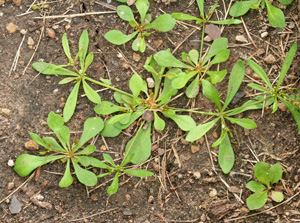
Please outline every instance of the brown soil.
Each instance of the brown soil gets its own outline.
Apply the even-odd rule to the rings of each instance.
[[[287,199],[299,191],[299,155],[300,141],[296,124],[290,112],[280,109],[274,115],[267,109],[262,117],[261,111],[244,112],[244,117],[251,117],[257,124],[257,129],[248,131],[233,125],[232,130],[234,136],[232,142],[237,160],[230,174],[224,176],[217,163],[217,148],[207,147],[215,141],[214,132],[219,133],[219,126],[207,134],[208,145],[204,139],[194,143],[200,150],[195,153],[191,153],[191,145],[183,140],[183,133],[177,129],[174,123],[167,120],[167,128],[162,132],[168,136],[159,142],[159,148],[167,151],[162,155],[158,155],[158,148],[153,151],[151,160],[146,164],[149,170],[155,172],[155,176],[142,180],[125,176],[120,178],[121,184],[118,192],[110,197],[105,193],[109,183],[103,185],[87,195],[86,187],[77,182],[67,188],[59,188],[58,183],[64,170],[60,162],[43,166],[38,180],[32,179],[13,194],[22,205],[22,211],[18,214],[12,215],[9,209],[11,197],[0,203],[0,222],[63,222],[80,219],[74,222],[132,222],[136,223],[163,222],[223,222],[232,218],[250,215],[259,211],[248,212],[245,201],[250,192],[244,187],[253,176],[254,152],[260,160],[273,164],[279,162],[284,170],[283,180],[277,184]],[[88,74],[94,78],[111,78],[113,85],[127,91],[132,71],[124,67],[124,61],[118,57],[119,51],[123,53],[133,68],[145,77],[150,75],[141,68],[146,58],[157,51],[168,48],[172,50],[192,32],[194,28],[188,28],[177,24],[174,30],[167,33],[154,33],[148,39],[152,49],[147,49],[138,62],[134,61],[131,43],[117,48],[105,40],[103,36],[106,32],[114,28],[125,30],[129,28],[114,14],[75,17],[69,20],[64,18],[43,20],[34,18],[44,15],[57,15],[90,12],[107,11],[112,10],[100,4],[107,1],[82,0],[54,1],[47,10],[35,11],[18,17],[26,11],[33,1],[23,0],[18,8],[12,1],[8,0],[1,8],[0,65],[0,110],[5,108],[11,111],[10,115],[0,114],[0,201],[20,186],[26,179],[18,176],[8,164],[9,159],[15,160],[22,152],[38,155],[38,151],[27,151],[23,144],[30,139],[29,133],[34,132],[40,135],[46,134],[50,131],[45,122],[50,111],[61,113],[60,106],[62,98],[67,98],[72,85],[57,85],[62,77],[40,75],[31,67],[31,63],[42,60],[63,65],[66,61],[61,44],[61,38],[65,31],[68,35],[72,54],[76,53],[79,36],[84,29],[88,30],[90,38],[89,52],[94,52],[95,58]],[[300,14],[298,1],[284,8],[287,24],[296,24],[281,30],[268,26],[266,11],[252,11],[243,18],[257,48],[249,40],[249,44],[236,43],[235,38],[238,34],[247,35],[242,24],[226,27],[222,35],[228,38],[231,52],[230,60],[220,68],[230,70],[237,60],[253,56],[267,72],[273,67],[270,79],[276,79],[283,62],[283,50],[285,54],[293,42],[298,40],[300,24],[298,18]],[[282,222],[299,221],[299,196],[278,207],[259,215],[239,220],[239,222]],[[195,2],[189,5],[189,1],[173,1],[169,5],[150,0],[150,11],[152,15],[161,14],[160,8],[167,13],[184,12],[198,16],[198,11]],[[81,130],[85,119],[94,115],[92,103],[83,97],[79,99],[75,115],[68,125],[73,131]],[[201,36],[201,31],[196,31],[179,48],[175,54],[178,58],[182,52],[187,52],[192,48],[199,49]],[[296,83],[294,87],[299,88],[299,76],[300,54],[298,53],[283,85]],[[129,139],[124,133],[118,137],[106,139],[110,150],[117,159],[121,148]],[[200,93],[194,102],[196,107],[206,111],[215,109],[213,105]],[[15,70],[10,73],[13,61],[23,37],[20,32],[23,28],[28,31],[20,50],[20,56]],[[52,39],[44,35],[36,49],[43,26],[54,30],[56,37]],[[43,195],[46,208],[32,203],[29,198],[38,193]],[[251,82],[252,71],[248,68],[247,75],[240,89],[248,94],[252,94],[246,84]],[[222,83],[217,85],[223,99],[226,97],[228,76]],[[273,54],[278,62],[270,65],[262,61],[269,53]],[[17,25],[17,32],[9,34],[5,26],[11,22]],[[113,91],[100,92],[102,99],[112,100]],[[96,155],[100,158],[102,153],[99,148],[104,143],[100,136],[96,143],[97,151]],[[184,107],[189,101],[182,97],[173,104]],[[219,16],[224,17],[224,1],[219,1]],[[229,190],[238,189],[241,201],[230,192],[224,182],[230,186]],[[177,151],[182,165],[180,168],[172,149],[172,145]],[[33,49],[29,48],[27,42],[29,36],[35,41]],[[192,115],[198,124],[204,121],[203,116]],[[269,32],[269,36],[263,39],[260,36],[263,29]],[[211,154],[218,175],[214,172],[210,159]],[[269,201],[263,210],[276,205]],[[99,179],[99,185],[112,178]],[[257,51],[262,49],[268,50],[257,56]],[[7,187],[12,181],[15,185],[12,190]],[[241,105],[248,98],[244,97],[237,105]],[[33,54],[34,56],[27,69],[25,69]],[[206,9],[214,3],[205,3]],[[110,5],[117,6],[117,2],[113,1]],[[196,178],[197,173],[201,173],[200,179]]]

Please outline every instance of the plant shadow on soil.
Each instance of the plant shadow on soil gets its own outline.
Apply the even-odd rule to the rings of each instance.
[[[40,177],[33,179],[14,194],[22,205],[22,212],[14,215],[9,212],[10,198],[1,203],[0,214],[0,222],[62,222],[74,219],[81,219],[75,222],[155,222],[173,220],[191,222],[222,222],[227,218],[248,215],[247,206],[238,201],[213,171],[206,140],[199,140],[191,145],[200,150],[192,154],[190,145],[183,139],[184,133],[178,130],[174,123],[167,120],[167,127],[161,134],[154,131],[152,137],[156,139],[163,138],[158,144],[153,145],[152,158],[146,165],[156,176],[145,179],[131,178],[122,175],[119,191],[110,197],[106,193],[108,183],[87,195],[85,187],[77,181],[68,188],[59,188],[58,183],[64,170],[62,163],[58,162],[42,166]],[[43,25],[54,30],[57,36],[53,39],[43,36],[31,62],[42,61],[63,65],[66,61],[61,44],[61,36],[66,32],[70,41],[71,53],[77,52],[78,37],[85,28],[89,31],[90,41],[89,52],[94,52],[95,57],[88,74],[95,79],[110,78],[115,86],[128,92],[128,82],[132,73],[126,61],[120,57],[119,52],[123,52],[133,68],[145,77],[151,76],[141,68],[146,58],[157,51],[169,48],[174,49],[193,29],[177,24],[174,30],[167,33],[155,33],[148,38],[152,49],[148,49],[136,59],[129,43],[119,47],[114,46],[106,41],[103,36],[108,31],[115,28],[126,30],[124,23],[114,14],[77,17],[70,19],[47,19],[44,24],[40,19],[33,18],[43,14],[37,11],[18,17],[17,15],[24,13],[33,1],[23,0],[18,8],[9,0],[0,9],[3,14],[1,18],[0,55],[0,110],[9,108],[10,114],[0,113],[0,190],[1,200],[22,184],[26,180],[17,175],[12,168],[7,165],[9,158],[14,160],[22,153],[38,154],[38,151],[27,151],[24,147],[24,143],[29,140],[29,133],[48,134],[49,130],[46,124],[47,115],[51,110],[61,114],[62,101],[68,97],[71,85],[58,86],[61,77],[38,75],[30,64],[24,75],[24,70],[35,50],[28,47],[27,41],[30,36],[37,46]],[[299,181],[299,157],[300,139],[297,133],[297,126],[291,114],[282,108],[274,115],[267,109],[261,117],[261,111],[254,111],[243,113],[243,117],[252,118],[257,124],[257,128],[247,131],[239,127],[232,127],[234,137],[232,141],[236,157],[236,161],[231,173],[224,176],[217,164],[217,148],[209,148],[218,174],[234,189],[241,190],[241,198],[244,202],[250,192],[244,187],[253,175],[254,157],[251,150],[257,154],[260,160],[273,164],[280,161],[284,170],[283,183],[279,184],[286,197],[290,197]],[[231,52],[230,59],[220,68],[230,70],[237,60],[254,55],[267,72],[273,66],[273,72],[270,77],[275,79],[283,62],[279,45],[287,43],[287,50],[299,34],[299,7],[295,1],[284,10],[288,24],[296,24],[287,35],[279,30],[268,26],[265,12],[251,11],[243,18],[258,48],[250,44],[242,45],[234,41],[237,34],[247,35],[242,24],[226,27],[222,36],[228,38]],[[111,10],[96,2],[98,1],[54,1],[46,12],[47,15],[61,15],[69,9],[71,14]],[[283,222],[298,215],[299,202],[297,198],[281,207],[261,215],[240,220],[240,222],[274,222],[279,219]],[[168,5],[151,0],[149,12],[153,15],[160,14],[159,8],[169,13],[182,12],[197,16],[198,12],[195,2],[189,6],[185,1],[175,1]],[[80,96],[75,115],[68,124],[72,131],[81,130],[86,118],[94,116],[93,104],[84,97]],[[189,103],[195,103],[195,107],[208,111],[215,109],[214,105],[200,93],[194,101],[188,101],[184,96],[173,102],[175,107],[187,107]],[[127,135],[135,131],[132,129],[116,138],[106,139],[110,151],[117,159],[121,149],[129,139]],[[182,52],[188,52],[191,48],[199,49],[201,32],[197,31],[180,46],[174,56],[179,57]],[[296,83],[295,87],[299,88],[299,75],[300,55],[297,53],[284,84]],[[16,70],[9,74],[14,58],[23,37],[19,30],[28,30],[21,48]],[[271,65],[264,63],[266,52],[256,55],[259,49],[267,49],[277,57],[277,62]],[[44,196],[43,202],[50,204],[45,208],[31,202],[30,198],[38,193]],[[223,100],[226,96],[228,76],[217,86]],[[217,126],[207,134],[208,145],[215,141],[214,137],[221,127]],[[113,101],[113,91],[106,90],[100,93],[104,100]],[[6,25],[11,22],[17,25],[17,31],[11,35],[7,32]],[[100,148],[105,142],[99,137],[96,143],[97,149],[96,157],[102,157]],[[246,77],[240,89],[248,95],[252,94],[245,84],[252,80]],[[259,32],[264,29],[269,32],[269,37],[262,39]],[[181,163],[181,168],[172,150],[172,145],[176,149]],[[193,116],[199,125],[206,117]],[[224,13],[223,1],[219,1],[219,13]],[[103,214],[96,214],[109,209],[115,209]],[[99,180],[100,185],[111,177]],[[93,214],[97,215],[84,220],[79,218],[87,217]],[[247,98],[243,98],[237,103],[241,105]],[[254,73],[247,68],[248,77]],[[7,187],[13,181],[14,188]],[[117,2],[113,2],[109,5],[118,6]],[[276,204],[268,203],[268,208]],[[205,7],[214,4],[210,1]]]

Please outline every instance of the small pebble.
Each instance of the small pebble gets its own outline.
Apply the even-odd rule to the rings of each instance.
[[[25,143],[25,148],[29,150],[34,151],[39,149],[39,145],[34,141],[33,140],[29,140],[29,141]]]
[[[260,80],[261,79],[255,72],[252,76],[252,78],[256,80]]]
[[[137,62],[140,61],[141,57],[140,55],[134,52],[133,55],[133,60]]]
[[[34,41],[31,37],[28,37],[27,43],[30,49],[32,49],[32,45],[33,46],[35,42]]]
[[[24,35],[27,33],[27,30],[23,29],[21,29],[20,32],[23,36]]]
[[[248,40],[242,35],[237,35],[239,36],[235,36],[237,37],[235,38],[237,42],[246,43],[248,43]]]
[[[12,167],[16,164],[14,164],[14,160],[10,159],[9,159],[7,163],[8,165],[8,166]]]
[[[209,196],[212,197],[218,196],[217,195],[217,190],[213,188],[214,189],[211,189],[210,193],[209,191]]]
[[[215,130],[213,133],[213,137],[216,139],[218,139],[218,137],[219,137],[217,132]]]
[[[50,28],[46,28],[46,35],[51,38],[54,39],[55,39],[56,35],[54,30]]]
[[[271,64],[275,63],[276,61],[275,57],[271,54],[269,54],[264,60],[266,63]]]
[[[9,207],[9,209],[12,214],[16,214],[20,213],[20,212],[22,209],[22,205],[17,199],[15,195],[13,195],[12,198],[11,203]]]
[[[15,23],[10,22],[10,23],[6,25],[6,27],[7,31],[11,34],[15,33],[17,29],[17,25],[13,24]]]
[[[125,208],[123,211],[123,215],[127,216],[131,216],[133,213],[132,212],[129,208]]]
[[[7,185],[7,189],[9,190],[13,189],[15,185],[14,182],[9,182]]]
[[[193,176],[195,179],[200,179],[201,175],[201,173],[199,172],[195,172],[194,171]]]
[[[194,153],[198,152],[200,150],[199,145],[191,145],[191,152]]]
[[[128,202],[131,198],[132,197],[128,194],[126,194],[125,197]]]
[[[261,37],[264,38],[268,36],[268,32],[263,32],[262,34],[261,32]]]
[[[8,117],[11,115],[11,110],[6,108],[3,108],[1,111],[1,113]]]
[[[213,39],[208,35],[204,37],[204,41],[207,42],[211,42]]]
[[[154,78],[150,78],[150,77],[146,79],[148,87],[149,88],[151,89],[155,87],[155,83],[153,79]]]

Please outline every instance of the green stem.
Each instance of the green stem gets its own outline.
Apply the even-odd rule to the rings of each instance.
[[[133,95],[124,91],[123,91],[119,89],[103,83],[95,80],[91,78],[87,77],[85,77],[85,79],[91,82],[106,88],[108,88],[115,91],[128,96],[131,97],[133,97]]]
[[[200,54],[199,59],[199,63],[202,59],[200,58],[202,58],[203,44],[204,40],[205,28],[205,24],[203,21],[202,29],[202,33],[200,47],[200,52],[199,52]]]
[[[194,113],[206,115],[217,116],[219,116],[219,113],[215,113],[207,112],[197,111],[186,109],[177,108],[171,107],[167,107],[170,109],[177,111],[181,111]]]

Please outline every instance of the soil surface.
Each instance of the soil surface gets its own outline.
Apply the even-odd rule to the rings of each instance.
[[[184,140],[185,133],[179,130],[173,122],[166,120],[166,128],[161,134],[153,130],[152,137],[160,140],[153,147],[151,159],[142,166],[155,173],[153,177],[141,179],[124,175],[120,178],[120,187],[118,192],[110,197],[106,192],[111,176],[100,179],[96,189],[88,188],[76,181],[68,188],[60,188],[58,183],[64,170],[64,164],[57,162],[42,166],[39,176],[34,175],[30,178],[23,178],[17,175],[9,164],[23,153],[38,155],[38,151],[25,150],[24,144],[30,140],[29,133],[33,132],[43,136],[51,134],[46,122],[48,114],[51,110],[61,115],[64,100],[68,97],[72,84],[58,85],[61,77],[38,74],[31,66],[32,62],[42,61],[65,65],[66,59],[61,44],[62,34],[67,33],[73,55],[77,52],[78,39],[84,29],[88,29],[90,40],[89,51],[96,55],[87,75],[95,79],[104,78],[111,79],[113,85],[128,92],[128,82],[132,74],[130,66],[137,72],[145,77],[151,76],[142,67],[146,58],[157,51],[169,48],[173,50],[180,45],[174,55],[179,59],[182,52],[200,48],[201,31],[189,26],[177,24],[172,31],[165,33],[154,32],[148,39],[148,46],[144,54],[133,52],[130,43],[118,47],[107,42],[103,37],[106,32],[112,29],[118,29],[129,33],[130,27],[113,12],[107,14],[97,15],[41,19],[36,17],[113,11],[119,3],[113,0],[110,4],[103,0],[61,0],[49,2],[49,8],[32,11],[30,7],[33,1],[25,0],[20,1],[2,0],[6,2],[0,8],[0,73],[0,222],[132,222],[136,223],[169,222],[223,222],[239,217],[246,217],[236,222],[294,222],[300,219],[299,204],[299,195],[280,206],[270,210],[276,203],[268,202],[262,209],[250,212],[245,204],[246,198],[252,193],[245,187],[247,182],[253,178],[253,168],[258,159],[273,164],[279,162],[284,170],[283,178],[276,186],[283,192],[286,200],[299,192],[299,183],[300,139],[295,121],[289,111],[281,105],[276,113],[272,114],[270,108],[263,111],[251,111],[243,113],[243,117],[252,118],[257,124],[257,129],[249,130],[234,126],[230,127],[235,137],[231,139],[236,159],[235,164],[230,174],[224,175],[218,165],[217,160],[218,148],[210,147],[220,133],[220,126],[215,127],[203,138],[192,144]],[[286,53],[294,41],[299,42],[299,27],[300,5],[296,1],[283,9],[286,19],[286,28],[280,29],[269,26],[266,11],[257,10],[251,11],[243,17],[245,24],[226,26],[221,36],[228,38],[231,52],[230,59],[219,68],[230,71],[238,59],[251,58],[261,65],[268,74],[271,81],[276,81]],[[199,12],[195,1],[150,1],[149,11],[153,17],[164,13],[182,12],[198,16]],[[117,159],[121,150],[129,139],[128,134],[121,134],[118,138],[100,138],[96,141],[97,151],[94,155],[100,158],[103,152],[109,153]],[[84,97],[80,97],[75,114],[67,125],[75,132],[80,131],[86,118],[94,116],[93,104]],[[214,105],[200,93],[195,100],[189,100],[183,96],[173,102],[176,107],[199,108],[204,111],[211,111],[215,109]],[[300,55],[298,51],[283,85],[299,88],[300,68]],[[251,69],[247,67],[246,76],[239,91],[247,94],[236,103],[240,105],[255,93],[245,85],[256,80]],[[223,18],[228,7],[229,1],[206,1],[205,8],[207,9],[216,2],[220,5],[212,19]],[[217,87],[223,100],[226,96],[228,76]],[[112,101],[113,91],[106,90],[99,93],[103,99]],[[203,122],[207,117],[192,115],[198,124]],[[248,43],[236,42],[237,35],[243,35]],[[268,55],[273,55],[276,60],[269,64],[265,61]],[[17,205],[21,203],[21,212],[13,214],[12,206],[18,209]],[[41,201],[34,200],[34,195],[42,195]],[[109,146],[107,151],[100,150],[105,143]],[[212,42],[204,42],[206,49]],[[14,58],[18,59],[13,68]],[[269,35],[261,36],[265,31]],[[266,210],[258,215],[251,215]],[[177,159],[174,150],[179,154]]]

